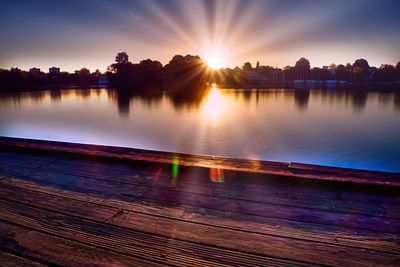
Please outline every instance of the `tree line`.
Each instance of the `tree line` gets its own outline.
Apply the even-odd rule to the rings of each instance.
[[[84,68],[80,70],[73,73],[64,72],[52,73],[45,73],[41,71],[24,71],[17,68],[13,68],[9,70],[0,69],[0,87],[7,88],[15,87],[19,88],[41,86],[84,86],[97,85],[99,79],[103,74],[98,70],[92,73],[88,69]]]
[[[97,70],[92,73],[86,68],[70,73],[66,72],[52,73],[46,73],[38,71],[24,71],[17,69],[5,70],[0,68],[0,87],[44,86],[49,85],[65,86],[69,85],[82,86],[97,85],[99,78],[103,76],[107,76],[110,87],[131,90],[167,90],[178,95],[190,94],[194,95],[201,93],[200,88],[207,83],[217,83],[224,87],[234,87],[238,88],[253,84],[264,85],[306,80],[325,81],[335,80],[353,83],[394,83],[400,81],[400,62],[395,66],[388,64],[382,65],[378,68],[370,66],[366,59],[358,59],[352,64],[340,65],[332,64],[323,68],[316,67],[312,68],[308,59],[302,58],[297,61],[294,66],[287,66],[281,69],[270,66],[262,66],[258,63],[254,68],[248,61],[240,68],[222,68],[218,70],[211,70],[199,56],[179,55],[174,56],[169,63],[163,66],[159,61],[149,59],[134,63],[130,62],[127,52],[119,52],[115,58],[115,62],[108,67],[106,72],[102,73]]]

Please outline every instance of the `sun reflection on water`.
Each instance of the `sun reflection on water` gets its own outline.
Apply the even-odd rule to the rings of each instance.
[[[208,93],[203,102],[201,106],[201,113],[203,118],[209,121],[216,121],[220,119],[224,114],[225,113],[227,108],[227,104],[226,101],[222,95],[221,91],[218,89],[216,85],[213,85],[211,89]]]

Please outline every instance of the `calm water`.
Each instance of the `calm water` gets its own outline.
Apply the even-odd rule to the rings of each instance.
[[[280,161],[294,161],[336,166],[382,170],[400,172],[400,94],[380,92],[357,92],[333,90],[263,90],[241,91],[212,89],[203,99],[196,101],[179,100],[173,99],[162,93],[150,96],[134,96],[122,95],[113,90],[99,89],[45,91],[29,93],[0,94],[0,135],[7,136],[121,146],[179,152],[220,155],[257,159]]]

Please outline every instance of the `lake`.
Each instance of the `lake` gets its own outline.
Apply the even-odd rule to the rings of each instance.
[[[172,98],[165,93],[141,95],[131,95],[114,90],[93,88],[95,89],[71,89],[15,93],[4,93],[0,95],[0,136],[6,136],[119,146],[176,152],[217,155],[253,159],[292,162],[301,162],[334,166],[400,172],[400,93],[361,90],[315,89],[311,90],[299,89],[294,90],[284,89],[262,90],[210,89],[202,99],[190,100]]]

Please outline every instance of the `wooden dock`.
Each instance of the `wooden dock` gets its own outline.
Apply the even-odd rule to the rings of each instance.
[[[0,266],[239,266],[400,266],[400,174],[335,168],[296,163],[271,162],[169,153],[134,149],[10,138],[0,137]]]

